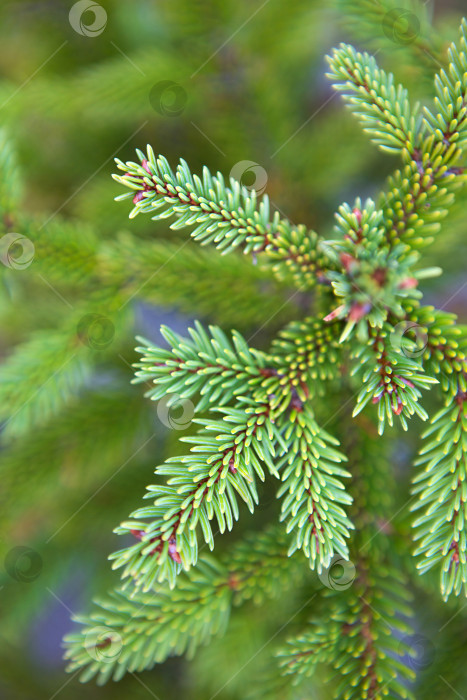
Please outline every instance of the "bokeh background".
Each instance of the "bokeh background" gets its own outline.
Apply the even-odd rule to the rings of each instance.
[[[149,143],[173,164],[182,156],[198,172],[204,164],[268,194],[275,206],[296,223],[302,222],[331,238],[334,212],[341,202],[377,194],[398,161],[379,152],[368,140],[329,86],[324,55],[341,40],[377,54],[377,60],[409,88],[414,100],[432,100],[432,79],[456,34],[465,3],[461,0],[428,0],[423,6],[399,1],[393,5],[408,14],[407,26],[384,22],[386,10],[369,11],[376,3],[359,0],[106,0],[85,11],[80,3],[47,0],[3,2],[0,9],[0,107],[2,181],[0,187],[2,233],[19,232],[34,244],[34,257],[22,270],[0,264],[0,416],[5,426],[0,458],[0,612],[0,699],[100,698],[207,698],[222,686],[223,672],[238,670],[260,644],[250,630],[269,624],[262,613],[239,613],[224,644],[200,653],[191,667],[175,659],[150,672],[99,688],[91,683],[84,690],[76,677],[65,675],[60,639],[71,627],[70,614],[88,608],[92,597],[118,581],[105,558],[120,544],[111,530],[137,505],[157,463],[178,447],[179,434],[143,396],[143,387],[130,385],[136,333],[157,339],[160,322],[182,331],[193,317],[238,329],[260,347],[288,320],[304,314],[310,301],[275,282],[237,255],[215,265],[200,250],[195,266],[180,247],[187,237],[143,216],[128,222],[128,204],[112,201],[122,190],[111,178],[114,157],[133,159],[134,149]],[[466,318],[467,279],[465,271],[467,194],[463,194],[425,261],[442,266],[447,274],[425,288],[426,299]],[[257,674],[264,651],[215,696],[239,699]],[[276,506],[270,493],[258,518],[266,521]]]

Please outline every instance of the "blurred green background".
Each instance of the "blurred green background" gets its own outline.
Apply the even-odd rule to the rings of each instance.
[[[327,80],[325,54],[341,40],[370,51],[409,88],[414,99],[431,101],[432,78],[456,34],[465,3],[460,0],[428,2],[412,11],[419,23],[415,38],[388,31],[380,17],[367,12],[371,2],[327,0],[111,0],[70,16],[71,1],[2,2],[0,12],[0,120],[19,163],[20,205],[11,219],[3,212],[3,231],[20,231],[35,243],[35,260],[26,270],[0,269],[0,357],[6,360],[38,330],[51,334],[47,392],[55,382],[62,328],[75,324],[75,311],[107,291],[99,274],[88,284],[98,261],[117,295],[125,294],[126,320],[112,330],[112,342],[86,347],[85,380],[74,375],[43,404],[37,401],[34,367],[19,378],[8,364],[11,384],[24,383],[26,394],[19,394],[15,426],[0,449],[0,534],[2,559],[17,546],[31,547],[41,558],[29,581],[6,566],[1,578],[0,697],[5,699],[100,698],[204,698],[214,696],[228,670],[231,674],[260,647],[267,616],[257,611],[258,639],[244,631],[251,630],[251,610],[237,616],[225,644],[199,655],[193,667],[175,659],[155,670],[103,688],[81,686],[76,678],[64,675],[60,638],[70,629],[70,614],[88,606],[93,595],[117,582],[105,557],[119,545],[111,531],[138,503],[157,463],[178,447],[178,432],[166,429],[139,387],[131,387],[134,335],[140,333],[156,338],[161,321],[182,330],[193,317],[240,329],[256,345],[264,345],[279,326],[305,312],[310,300],[277,284],[236,256],[216,267],[199,252],[199,267],[191,269],[177,250],[186,237],[144,217],[128,222],[128,205],[112,202],[121,189],[111,178],[114,157],[133,159],[134,149],[149,143],[173,164],[182,156],[198,172],[204,164],[266,192],[283,215],[331,237],[334,211],[341,202],[375,195],[398,162],[374,148],[333,92]],[[449,273],[425,289],[426,299],[465,317],[465,192],[427,258]],[[215,697],[240,699],[255,677],[266,649]],[[116,274],[114,242],[127,241],[128,257]],[[154,269],[148,244],[162,242]],[[274,506],[272,493],[260,516],[265,522]],[[16,391],[3,377],[0,398]],[[138,266],[145,261],[152,274],[140,274]],[[135,241],[142,257],[134,255]]]

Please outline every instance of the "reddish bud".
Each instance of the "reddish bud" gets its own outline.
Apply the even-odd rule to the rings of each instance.
[[[387,269],[385,268],[379,268],[373,272],[372,277],[380,287],[383,287],[386,281],[387,277]]]
[[[229,588],[233,590],[237,589],[240,582],[237,577],[233,574],[231,574],[228,579],[228,584]]]
[[[180,555],[177,551],[176,546],[176,542],[175,538],[171,538],[169,541],[169,546],[168,550],[169,554],[173,561],[179,564],[183,563],[182,562]]]
[[[145,160],[143,160],[141,164],[144,169],[149,173],[147,174],[152,174],[148,164],[148,162],[145,158]]]
[[[393,407],[393,412],[395,415],[399,415],[401,414],[403,409],[403,405],[401,401],[398,398],[398,402],[397,407]]]
[[[133,198],[133,203],[136,204],[141,201],[144,197],[144,192],[142,191],[138,191]]]
[[[129,532],[137,539],[141,541],[144,535],[144,532],[140,530],[133,529]]]
[[[342,253],[340,256],[340,260],[345,270],[348,271],[353,267],[354,267],[356,263],[356,259],[351,255],[347,253]]]
[[[453,552],[452,555],[452,560],[457,564],[459,561],[459,547],[457,542],[453,541],[450,546],[449,550]]]
[[[340,305],[340,306],[336,308],[325,317],[324,316],[324,321],[327,322],[333,320],[338,317],[345,308],[345,306],[344,305]]]
[[[417,279],[413,277],[409,277],[404,280],[398,285],[400,290],[401,289],[409,289],[416,288],[418,285],[418,281]]]
[[[237,472],[237,468],[236,468],[234,459],[232,457],[229,462],[229,468],[230,472],[234,474]]]
[[[352,212],[355,216],[359,225],[360,225],[362,217],[362,211],[358,208],[354,208],[352,211]]]

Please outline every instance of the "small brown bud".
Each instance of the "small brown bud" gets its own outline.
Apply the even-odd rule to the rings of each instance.
[[[142,191],[138,191],[133,198],[133,203],[136,204],[141,201],[144,197],[144,192]]]

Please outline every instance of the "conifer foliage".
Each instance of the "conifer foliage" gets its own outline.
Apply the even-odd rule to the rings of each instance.
[[[377,65],[376,58],[343,44],[329,56],[329,77],[374,144],[402,161],[377,200],[357,200],[338,209],[334,240],[292,223],[271,208],[269,199],[218,173],[194,174],[183,159],[174,171],[164,156],[138,150],[137,162],[117,162],[120,173],[114,178],[127,190],[117,198],[131,206],[130,217],[145,215],[170,222],[172,230],[186,229],[195,241],[227,254],[237,248],[280,279],[291,281],[300,291],[315,288],[313,315],[285,326],[267,350],[253,348],[241,334],[195,324],[187,339],[164,327],[165,348],[141,338],[135,382],[149,386],[147,397],[157,402],[171,396],[192,405],[197,432],[181,439],[191,446],[185,454],[170,458],[155,470],[158,478],[147,490],[146,502],[115,530],[122,537],[123,547],[111,556],[114,568],[121,570],[124,586],[106,599],[88,616],[78,617],[84,628],[66,637],[70,670],[84,667],[84,680],[96,675],[101,682],[150,667],[172,654],[189,653],[227,628],[230,608],[250,598],[257,604],[280,595],[306,576],[307,567],[326,580],[325,595],[319,592],[320,612],[276,653],[280,672],[298,684],[325,666],[338,678],[335,698],[414,697],[410,686],[415,675],[410,660],[410,597],[385,540],[379,518],[387,511],[384,490],[393,476],[384,455],[388,433],[398,425],[416,430],[426,421],[414,474],[412,499],[414,554],[420,573],[436,572],[442,598],[467,594],[466,489],[467,447],[467,328],[457,323],[455,316],[421,304],[420,281],[441,271],[423,267],[423,250],[434,238],[465,180],[464,167],[467,132],[467,22],[462,22],[459,41],[451,46],[448,66],[436,75],[434,109],[412,106],[407,90]],[[221,536],[260,504],[261,481],[276,480],[281,524],[236,543],[228,554],[215,552]],[[339,444],[339,414],[346,411],[345,401],[335,411],[326,399],[336,388],[352,398],[356,438],[352,444]],[[336,562],[344,571],[343,579],[331,579]],[[325,429],[333,421],[335,436]],[[427,410],[438,403],[432,417]]]

